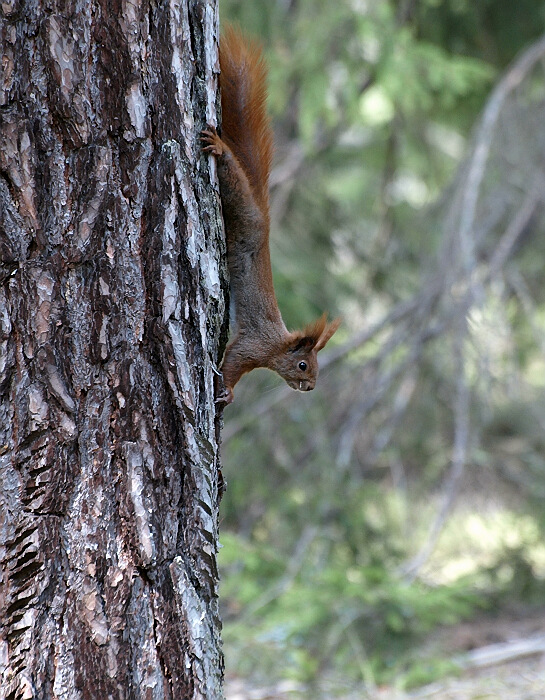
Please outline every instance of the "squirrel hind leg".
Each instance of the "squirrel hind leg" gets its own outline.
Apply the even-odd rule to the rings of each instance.
[[[217,132],[216,128],[213,126],[207,126],[207,128],[201,131],[201,141],[203,144],[202,151],[216,156],[220,156],[224,153],[225,147],[223,142]]]

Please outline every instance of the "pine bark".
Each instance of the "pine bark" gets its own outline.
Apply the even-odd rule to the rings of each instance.
[[[7,0],[0,5],[0,418],[0,699],[59,698],[66,700],[221,698],[222,672],[216,562],[221,475],[219,469],[219,419],[214,402],[215,369],[225,339],[224,252],[217,193],[210,179],[211,160],[201,155],[198,134],[206,123],[217,123],[217,9],[215,0],[159,2]]]

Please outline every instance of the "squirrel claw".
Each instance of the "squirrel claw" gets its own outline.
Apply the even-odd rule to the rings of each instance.
[[[201,131],[201,142],[204,144],[201,151],[218,156],[222,155],[223,151],[221,138],[219,136],[215,127],[213,126],[207,126],[207,128]]]
[[[232,403],[234,399],[233,388],[225,388],[225,390],[215,399],[215,403],[218,404],[228,405]]]

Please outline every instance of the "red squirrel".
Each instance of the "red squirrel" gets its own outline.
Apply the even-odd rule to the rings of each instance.
[[[217,400],[226,404],[233,402],[233,389],[242,376],[255,368],[267,368],[276,372],[295,390],[308,391],[314,389],[318,373],[317,355],[339,327],[340,318],[328,324],[326,314],[300,331],[289,332],[283,322],[274,291],[269,246],[269,200],[268,185],[273,152],[273,135],[266,109],[266,67],[260,47],[231,26],[220,39],[220,79],[222,114],[222,137],[210,126],[202,132],[203,151],[216,157],[227,243],[228,267],[230,275],[233,338],[227,347],[222,366],[225,391]]]

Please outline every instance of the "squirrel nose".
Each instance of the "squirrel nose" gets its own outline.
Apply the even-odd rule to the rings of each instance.
[[[309,391],[313,390],[314,386],[310,385],[307,385],[306,389],[305,390],[305,391]]]

